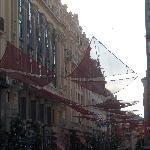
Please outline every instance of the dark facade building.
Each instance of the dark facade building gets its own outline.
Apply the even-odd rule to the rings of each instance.
[[[149,123],[148,123],[150,119],[150,2],[149,0],[145,0],[145,19],[146,35],[146,46],[147,62],[147,69],[146,78],[143,78],[142,80],[144,87],[144,98],[143,102],[144,108],[144,120],[146,125],[145,128],[144,146],[144,149],[150,149],[150,138],[148,134],[149,130],[148,129]]]

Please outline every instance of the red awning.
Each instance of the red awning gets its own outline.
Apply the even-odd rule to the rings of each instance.
[[[81,115],[83,116],[72,116],[77,118],[86,119],[92,121],[97,121],[99,119],[96,119],[93,115],[91,116],[87,115],[89,116],[85,115]]]
[[[94,115],[94,113],[89,111],[86,109],[81,105],[75,102],[63,97],[52,93],[53,92],[48,91],[45,89],[40,89],[39,91],[40,95],[41,95],[45,97],[50,100],[57,101],[55,102],[60,102],[70,107],[78,112],[79,112],[84,115]]]
[[[114,109],[119,110],[122,108],[128,107],[128,104],[127,103],[123,103],[117,100],[109,99],[103,102],[104,103],[99,103],[95,105],[91,105],[94,107],[95,107],[106,110],[116,110]]]
[[[28,55],[24,53],[19,49],[15,47],[15,46],[8,42],[7,45],[5,52],[1,60],[0,61],[0,69],[4,70],[3,71],[8,73],[12,75],[13,76],[20,76],[17,78],[27,78],[35,83],[39,84],[41,86],[47,85],[51,81],[53,80],[53,75],[51,71],[45,67],[37,63],[33,58]]]
[[[79,112],[84,115],[94,115],[94,113],[89,111],[86,109],[81,105],[64,97],[57,95],[53,93],[52,92],[45,89],[41,87],[36,83],[31,80],[25,76],[25,77],[19,74],[15,73],[16,74],[12,73],[8,73],[7,75],[12,78],[24,83],[28,85],[31,85],[29,86],[33,88],[31,89],[34,89],[38,95],[47,99],[51,101],[62,103],[75,110],[78,112]]]
[[[100,68],[99,64],[95,59],[94,61],[91,57],[90,59],[90,52],[91,48],[89,46],[82,60],[78,66],[68,77],[75,78],[94,78],[103,77],[103,75]]]
[[[89,46],[83,58],[80,63],[68,77],[71,77],[73,82],[75,82],[81,86],[91,91],[101,95],[107,95],[105,87],[106,81],[104,81],[104,77],[101,71],[100,65],[98,61],[97,60],[93,60],[90,56],[90,52],[91,48]],[[99,79],[103,78],[102,79],[102,80]]]
[[[15,47],[15,46],[8,42],[7,45],[6,50],[1,60],[0,61],[0,71],[7,73],[5,74],[14,79],[24,83],[28,85],[36,90],[38,94],[48,99],[48,100],[52,100],[58,102],[60,102],[68,106],[84,115],[92,115],[93,113],[87,110],[81,105],[61,96],[52,93],[52,92],[45,90],[47,89],[42,88],[42,86],[47,85],[53,78],[51,71],[49,70],[45,67],[39,64],[33,59],[31,57],[24,53],[19,49]]]
[[[34,76],[27,74],[23,74],[19,72],[11,72],[7,71],[5,72],[6,74],[7,75],[13,79],[15,79],[28,84],[31,85],[39,86],[42,87],[48,84],[49,84],[50,80],[51,82],[51,77],[46,77],[38,76]],[[0,69],[3,73],[4,70],[2,70]]]
[[[101,95],[105,95],[106,94],[105,91],[105,83],[107,82],[103,81],[83,81],[79,80],[81,81],[77,80],[71,80],[76,83],[77,83],[81,86],[91,91]]]
[[[104,109],[104,110],[113,114],[124,115],[126,115],[126,111],[123,111],[119,109]]]
[[[43,97],[51,101],[53,101],[65,104],[66,105],[69,107],[70,107],[78,112],[79,112],[84,115],[92,115],[94,114],[83,107],[83,106],[75,102],[61,96],[55,94],[50,91],[47,90],[41,87],[40,86],[40,85],[31,80],[25,76],[23,76],[19,74],[15,73],[16,74],[12,73],[8,73],[10,74],[6,74],[10,77],[17,80],[22,82],[26,84],[31,86],[36,92],[37,93],[42,97]]]

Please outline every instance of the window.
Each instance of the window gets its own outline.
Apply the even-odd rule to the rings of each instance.
[[[84,105],[84,102],[83,95],[81,95],[81,104]]]
[[[55,120],[55,111],[56,110],[52,109],[52,120],[53,124]]]
[[[22,10],[22,6],[23,0],[19,0],[18,5],[19,3],[19,11],[21,14]]]
[[[33,35],[32,31],[33,33],[32,24],[33,23],[32,16],[32,5],[30,1],[28,4],[28,12],[27,25],[27,39],[28,45],[27,46],[28,54],[30,54],[32,50],[32,43]]]
[[[43,60],[42,59],[42,43],[43,45],[42,40],[42,33],[43,35],[41,28],[42,18],[42,14],[39,12],[37,12],[37,19],[36,23],[37,21],[36,30],[37,42],[36,40],[37,46],[37,62],[41,64],[42,64]]]
[[[78,102],[80,105],[80,94],[78,92]]]
[[[1,16],[0,19],[0,31],[4,31],[4,20]]]
[[[37,16],[37,23],[39,26],[40,22],[40,13],[38,11]]]
[[[19,106],[19,113],[20,117],[24,120],[26,119],[26,99],[27,98],[23,97],[21,99],[20,97]]]
[[[44,104],[39,104],[39,111],[38,116],[39,122],[40,120],[43,124],[44,122]]]
[[[23,37],[23,22],[20,18],[19,23],[19,38],[22,39]]]
[[[45,42],[44,40],[45,45],[44,45],[46,53],[45,51],[46,54],[45,57],[45,65],[49,70],[50,68],[50,49],[49,36],[48,25],[47,24],[49,23],[46,23],[44,30],[44,38]]]
[[[50,125],[52,121],[51,112],[51,107],[48,107],[47,110],[47,121],[48,125]]]
[[[30,117],[34,122],[36,119],[36,101],[31,101],[31,105],[30,109],[31,107],[30,112]]]
[[[23,49],[23,45],[24,41],[23,37],[24,35],[24,13],[23,4],[24,6],[23,0],[19,0],[18,3],[18,8],[19,12],[18,13],[19,17],[18,15],[19,21],[18,19],[19,25],[18,24],[19,27],[19,48],[22,49]]]
[[[53,62],[53,70],[52,70],[55,75],[55,70],[56,68],[55,69],[56,65],[56,43],[55,39],[56,41],[55,37],[55,33],[56,35],[55,30],[53,30],[52,39],[52,48]]]
[[[96,103],[95,99],[92,99],[92,105],[96,105]]]
[[[28,8],[29,6],[28,11],[28,18],[30,22],[31,20],[31,13],[32,11],[31,2],[29,2]]]
[[[50,126],[51,123],[54,123],[54,116],[55,118],[54,113],[55,113],[54,109],[50,108],[52,107],[47,107],[47,122]]]

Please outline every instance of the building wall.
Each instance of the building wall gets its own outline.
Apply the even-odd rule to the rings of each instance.
[[[78,103],[83,105],[87,105],[92,104],[92,100],[94,99],[98,102],[102,102],[105,98],[95,94],[89,91],[74,83],[68,78],[65,77],[70,74],[77,66],[81,60],[89,44],[89,40],[83,32],[78,20],[78,15],[67,12],[67,6],[61,4],[60,0],[52,0],[54,1],[46,0],[32,0],[30,3],[30,0],[12,0],[14,1],[6,0],[0,0],[0,17],[4,18],[4,33],[0,34],[0,57],[2,58],[6,48],[7,40],[13,44],[31,57],[39,63],[49,68],[53,73],[55,71],[56,81],[47,86],[46,88],[56,93],[66,97]],[[49,118],[51,118],[50,122],[54,125],[63,124],[61,125],[67,124],[66,127],[73,127],[77,126],[82,128],[88,125],[93,127],[93,123],[84,119],[80,120],[74,116],[81,115],[74,110],[59,103],[53,102],[41,97],[38,97],[35,92],[19,82],[15,81],[8,77],[9,88],[1,90],[1,108],[5,108],[6,112],[4,109],[1,109],[1,117],[3,121],[9,122],[13,116],[19,114],[25,119],[39,120],[43,123],[49,122]],[[45,115],[43,119],[40,115],[40,113]],[[25,109],[23,113],[22,109]],[[103,114],[103,115],[105,119],[105,114]]]
[[[147,72],[145,82],[143,79],[144,89],[144,102],[143,100],[144,104],[143,102],[144,106],[144,120],[147,122],[149,120],[150,114],[150,107],[149,109],[150,103],[150,89],[149,91],[150,87],[150,2],[149,0],[145,0],[145,19],[146,35],[146,45],[147,61]],[[150,144],[149,137],[145,134],[144,144],[145,146],[149,146],[150,148]]]

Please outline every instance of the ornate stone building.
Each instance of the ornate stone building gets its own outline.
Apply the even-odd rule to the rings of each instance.
[[[90,108],[82,107],[94,104],[95,103],[104,101],[106,97],[90,91],[71,81],[70,77],[67,77],[78,65],[82,59],[89,45],[89,40],[83,32],[78,20],[78,15],[67,11],[67,6],[61,4],[60,0],[0,0],[0,59],[1,57],[0,66],[1,75],[0,106],[0,115],[1,121],[6,125],[3,127],[9,128],[9,123],[13,117],[19,116],[24,120],[40,121],[43,124],[47,124],[52,126],[54,131],[60,135],[60,137],[67,133],[69,129],[77,130],[81,133],[86,132],[93,133],[102,130],[94,122],[84,118],[79,117],[83,115],[91,115],[93,110],[94,113],[98,113]],[[106,119],[106,115],[104,111],[99,117]]]

